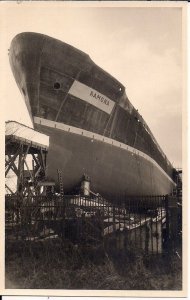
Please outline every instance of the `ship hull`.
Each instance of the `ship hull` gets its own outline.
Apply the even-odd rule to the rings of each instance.
[[[104,196],[108,199],[115,199],[121,195],[147,195],[170,194],[175,186],[173,179],[173,167],[161,149],[145,121],[129,100],[125,92],[124,86],[109,74],[96,65],[88,55],[69,45],[44,35],[33,33],[23,33],[16,36],[12,41],[9,54],[10,63],[15,79],[24,98],[35,129],[50,136],[50,144],[47,162],[47,175],[57,182],[57,169],[62,169],[65,192],[70,192],[78,185],[85,173],[91,178],[91,190]]]
[[[170,178],[155,162],[140,152],[130,147],[124,147],[124,145],[110,139],[106,139],[98,135],[88,132],[81,131],[77,128],[71,127],[50,121],[37,118],[33,118],[38,121],[34,123],[36,129],[46,134],[50,137],[50,145],[47,160],[47,175],[57,183],[57,169],[61,169],[63,176],[65,192],[71,192],[80,182],[85,173],[91,178],[91,191],[98,193],[110,200],[115,200],[126,195],[162,195],[171,193],[174,186],[174,182]]]

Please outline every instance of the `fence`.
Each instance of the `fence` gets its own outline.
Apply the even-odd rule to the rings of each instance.
[[[174,223],[176,219],[171,219],[167,196],[159,196],[127,197],[123,200],[118,199],[116,203],[111,203],[99,196],[92,197],[73,195],[61,197],[59,196],[36,196],[20,198],[14,195],[7,195],[5,203],[6,222],[5,227],[5,235],[6,241],[16,240],[35,241],[60,238],[70,240],[74,243],[98,243],[114,241],[116,248],[123,248],[131,246],[141,249],[147,253],[162,253],[166,248],[171,235],[175,241],[175,234],[169,234],[172,227],[170,223],[170,218]]]

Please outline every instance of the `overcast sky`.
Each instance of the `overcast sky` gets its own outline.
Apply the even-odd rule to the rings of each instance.
[[[181,8],[134,8],[128,7],[122,8],[98,7],[84,8],[62,7],[55,1],[51,9],[39,3],[30,3],[30,5],[12,3],[6,10],[6,15],[3,19],[2,51],[3,55],[3,79],[4,88],[3,97],[6,105],[5,120],[16,120],[27,125],[31,124],[24,102],[11,72],[8,59],[8,51],[12,38],[20,32],[29,31],[43,33],[66,42],[89,54],[93,61],[120,81],[126,88],[126,92],[131,102],[144,118],[164,152],[175,167],[181,167],[182,137],[182,21]]]

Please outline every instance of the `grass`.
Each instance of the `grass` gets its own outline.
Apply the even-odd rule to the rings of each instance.
[[[6,288],[33,289],[95,289],[106,290],[110,289],[119,290],[182,290],[182,262],[176,254],[170,254],[163,256],[145,256],[140,252],[135,249],[125,249],[125,251],[118,250],[112,251],[103,246],[83,245],[77,246],[67,241],[56,240],[52,241],[36,242],[26,244],[26,242],[19,242],[11,244],[6,244]]]

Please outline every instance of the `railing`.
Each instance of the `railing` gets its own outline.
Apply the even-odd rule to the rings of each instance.
[[[109,202],[100,196],[92,197],[74,195],[64,196],[63,199],[59,196],[46,197],[44,196],[38,196],[26,197],[21,199],[13,195],[7,195],[5,203],[6,220],[5,233],[6,241],[20,240],[29,241],[36,241],[50,239],[68,239],[75,243],[107,243],[114,238],[114,243],[119,247],[129,247],[131,245],[141,249],[147,253],[162,253],[166,248],[170,235],[170,226],[169,221],[170,217],[170,213],[168,209],[168,196],[158,196],[126,197],[124,201],[119,199],[115,202]]]

